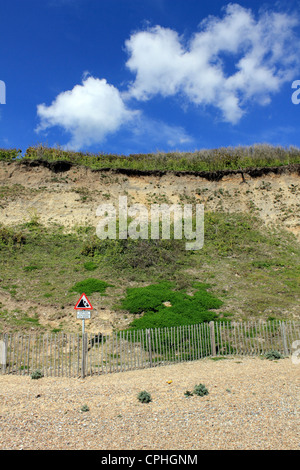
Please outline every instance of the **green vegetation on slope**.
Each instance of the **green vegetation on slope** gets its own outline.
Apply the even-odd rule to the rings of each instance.
[[[106,292],[107,287],[113,287],[112,285],[98,279],[93,278],[89,278],[82,281],[77,282],[70,290],[72,292],[76,292],[80,294],[84,293],[87,295],[89,295],[96,292],[105,295],[105,290]]]
[[[175,291],[175,283],[167,282],[163,282],[143,287],[127,288],[127,294],[121,304],[121,308],[136,314],[143,313],[143,316],[134,320],[130,325],[134,328],[144,328],[167,327],[194,324],[211,321],[217,319],[217,314],[210,310],[217,309],[223,304],[220,300],[207,291],[208,285],[198,283],[192,284],[193,292],[186,292],[186,289]]]
[[[67,234],[62,227],[45,228],[33,219],[26,224],[12,228],[2,227],[0,231],[0,256],[1,264],[0,287],[0,331],[17,328],[36,329],[41,327],[40,315],[49,310],[48,321],[55,321],[63,328],[67,320],[75,314],[73,308],[78,298],[78,292],[82,289],[88,295],[86,287],[90,287],[92,305],[98,302],[104,307],[124,316],[134,311],[132,304],[125,302],[127,292],[137,293],[134,305],[140,302],[146,314],[137,326],[144,324],[150,326],[151,310],[155,313],[155,324],[167,322],[193,322],[198,310],[208,320],[218,313],[218,318],[265,318],[291,319],[299,307],[300,257],[300,247],[294,236],[282,230],[262,226],[260,220],[248,214],[229,214],[221,212],[206,212],[204,246],[200,251],[185,251],[185,240],[99,240],[95,235],[95,229],[91,227],[80,227]],[[209,301],[219,298],[213,308],[209,302],[202,311],[200,307],[202,300]],[[130,288],[147,288],[139,299],[140,291],[126,290]],[[82,282],[77,292],[72,291],[75,285]],[[181,319],[182,309],[187,317]],[[143,302],[149,298],[148,308]],[[171,306],[166,306],[161,302],[170,302]],[[93,278],[89,275],[93,269]]]
[[[22,150],[20,149],[0,149],[0,161],[6,161],[8,162],[16,160],[16,159],[21,157]]]

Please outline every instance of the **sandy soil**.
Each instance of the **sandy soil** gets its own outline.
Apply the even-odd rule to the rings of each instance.
[[[300,364],[294,364],[290,358],[277,361],[255,358],[232,358],[216,361],[209,359],[151,369],[88,377],[84,379],[69,378],[43,378],[35,381],[29,376],[0,375],[0,450],[20,449],[31,450],[95,449],[100,450],[200,450],[205,449],[300,450],[299,406],[300,402]],[[186,390],[192,391],[195,385],[203,382],[210,393],[205,397],[194,396],[185,398]],[[152,401],[146,404],[138,402],[137,395],[142,389],[151,393]],[[90,411],[80,411],[85,404]]]
[[[299,198],[300,192],[298,172],[289,172],[278,175],[270,173],[261,177],[251,177],[245,173],[243,180],[240,174],[225,176],[219,181],[209,181],[199,176],[191,175],[178,175],[170,173],[162,176],[128,176],[107,172],[94,172],[87,168],[73,167],[67,172],[55,174],[46,168],[40,167],[31,168],[13,163],[0,162],[0,185],[6,188],[1,197],[0,212],[0,221],[6,225],[20,224],[30,220],[33,216],[38,217],[39,222],[46,226],[54,223],[69,227],[89,225],[96,226],[100,220],[96,213],[97,207],[102,203],[112,203],[118,212],[119,196],[128,196],[128,206],[139,202],[149,207],[153,203],[167,203],[204,204],[205,211],[250,212],[262,219],[263,224],[276,223],[289,230],[300,240]]]

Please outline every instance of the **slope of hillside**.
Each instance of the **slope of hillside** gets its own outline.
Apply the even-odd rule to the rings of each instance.
[[[66,162],[31,161],[23,159],[15,162],[0,162],[0,220],[2,225],[17,233],[24,233],[26,244],[17,247],[3,242],[1,252],[2,266],[0,285],[1,299],[1,328],[50,328],[79,329],[80,323],[75,320],[73,310],[78,294],[69,292],[75,282],[91,277],[108,281],[111,285],[104,296],[94,293],[92,297],[94,307],[93,318],[86,326],[92,331],[108,331],[128,325],[135,316],[119,309],[119,300],[125,295],[127,287],[145,285],[161,280],[175,280],[178,286],[190,289],[192,281],[209,282],[213,293],[223,300],[221,316],[239,318],[299,318],[299,306],[300,177],[300,165],[211,172],[146,171],[127,169],[107,169],[95,170]],[[204,204],[206,219],[206,229],[203,249],[193,253],[184,252],[181,245],[175,243],[167,247],[142,245],[133,254],[127,246],[127,265],[110,248],[95,254],[83,250],[95,237],[95,228],[99,220],[95,211],[100,204],[111,203],[118,209],[119,196],[127,196],[129,206],[139,202],[148,207],[154,203]],[[148,255],[152,261],[143,264],[141,260]],[[93,273],[89,272],[88,263],[92,261]]]

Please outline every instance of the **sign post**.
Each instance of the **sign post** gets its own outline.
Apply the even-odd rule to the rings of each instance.
[[[86,294],[83,293],[74,308],[77,312],[77,319],[81,319],[82,321],[82,362],[81,375],[83,379],[85,376],[86,353],[87,348],[86,347],[87,344],[85,332],[85,319],[90,319],[91,317],[91,312],[89,311],[93,310],[93,308],[91,304],[86,295]]]

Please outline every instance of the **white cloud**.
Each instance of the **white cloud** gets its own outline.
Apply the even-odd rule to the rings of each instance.
[[[125,99],[126,93],[122,94],[118,89],[102,80],[90,76],[87,70],[83,75],[82,85],[77,85],[71,90],[60,93],[49,107],[44,104],[38,105],[37,111],[40,121],[37,132],[56,126],[60,126],[67,132],[71,134],[71,140],[63,147],[76,150],[103,142],[108,135],[118,131],[125,125],[135,138],[142,141],[149,140],[155,145],[167,145],[173,147],[192,142],[192,140],[181,126],[172,126],[157,120],[148,118],[141,111],[128,109]]]
[[[226,8],[223,18],[209,17],[199,25],[200,31],[194,34],[187,45],[177,32],[170,29],[157,26],[133,34],[125,44],[129,57],[126,65],[136,76],[127,94],[138,100],[148,100],[158,93],[164,97],[180,94],[195,105],[213,105],[221,111],[225,120],[235,124],[244,114],[244,105],[251,100],[257,100],[261,105],[270,102],[270,94],[278,91],[283,83],[290,80],[299,64],[299,48],[293,40],[293,29],[297,23],[296,17],[281,13],[264,13],[256,21],[251,11],[235,4],[229,4]],[[234,60],[235,71],[230,74],[226,73],[226,63],[228,59]]]
[[[125,45],[130,57],[127,62],[127,66],[132,72],[136,73],[136,79],[130,90],[130,94],[138,100],[144,100],[148,99],[153,95],[160,93],[164,96],[173,95],[179,91],[179,85],[185,76],[180,72],[183,60],[184,53],[177,32],[157,26],[147,31],[142,31],[132,35],[130,39],[126,41]]]
[[[50,105],[41,104],[36,108],[40,122],[37,130],[46,130],[54,126],[60,126],[72,136],[66,147],[76,150],[103,142],[108,135],[116,132],[125,126],[138,139],[144,136],[154,142],[164,142],[172,147],[193,141],[181,126],[173,126],[155,119],[149,119],[140,111],[132,109],[132,103],[139,102],[139,107],[146,101],[159,94],[164,97],[181,96],[184,105],[191,103],[196,106],[214,106],[220,113],[224,120],[233,124],[239,122],[251,102],[257,102],[263,106],[270,102],[272,94],[278,92],[285,82],[292,80],[300,62],[299,39],[295,40],[293,31],[298,22],[297,17],[284,13],[269,12],[261,13],[256,19],[251,11],[236,4],[228,4],[221,18],[210,16],[200,23],[198,30],[188,41],[172,29],[157,26],[132,34],[125,44],[128,55],[127,67],[134,75],[134,80],[129,84],[128,89],[122,92],[105,80],[90,76],[88,71],[83,72],[82,83],[71,90],[60,93]],[[155,138],[156,133],[160,133],[160,139]]]
[[[90,77],[84,78],[81,85],[76,85],[72,90],[63,92],[59,94],[49,107],[44,104],[38,105],[37,110],[38,115],[41,120],[37,130],[40,131],[55,126],[60,126],[67,132],[71,133],[71,141],[65,146],[76,150],[103,141],[107,135],[115,132],[122,126],[130,122],[138,113],[127,108],[118,89],[111,85],[104,79],[100,79]]]

